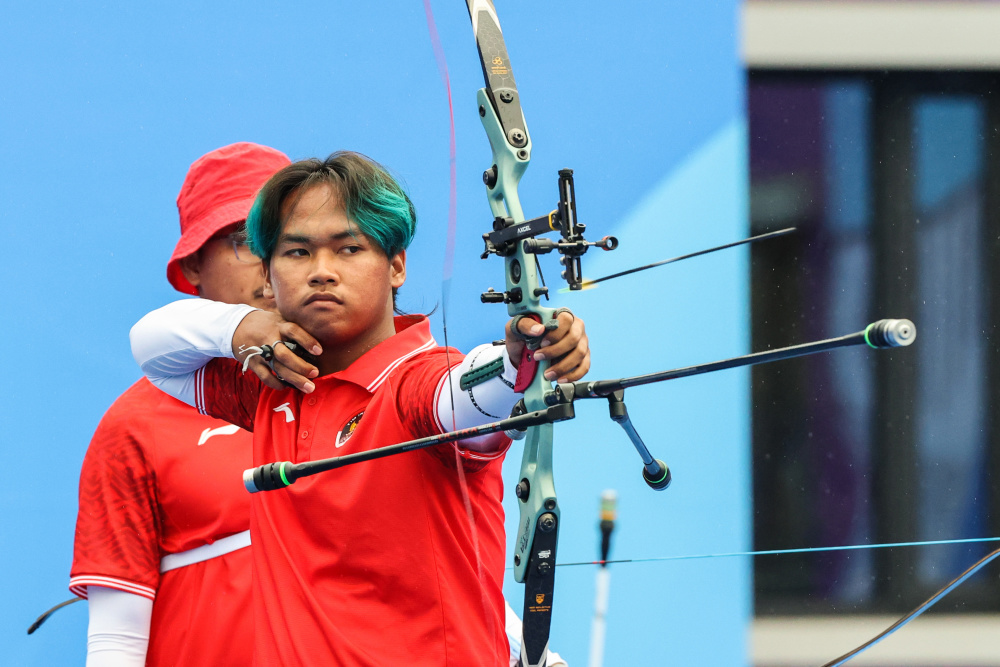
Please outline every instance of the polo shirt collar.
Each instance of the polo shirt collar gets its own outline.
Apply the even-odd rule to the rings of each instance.
[[[393,371],[408,359],[424,351],[436,348],[437,344],[430,331],[429,321],[426,316],[394,316],[394,323],[396,334],[383,341],[360,357],[347,368],[327,376],[359,385],[373,394]]]

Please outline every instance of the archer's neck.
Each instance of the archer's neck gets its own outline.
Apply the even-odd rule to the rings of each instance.
[[[319,358],[317,364],[320,377],[341,371],[347,368],[363,355],[396,333],[392,316],[381,321],[376,327],[365,330],[362,334],[347,341],[320,341],[324,352]]]

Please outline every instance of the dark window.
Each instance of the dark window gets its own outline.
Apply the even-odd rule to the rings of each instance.
[[[914,347],[886,353],[853,348],[753,369],[754,546],[769,549],[981,537],[999,534],[998,444],[990,413],[997,394],[998,293],[994,268],[1000,257],[1000,174],[994,77],[980,74],[750,72],[749,101],[752,230],[757,233],[796,225],[799,233],[755,246],[752,251],[752,338],[755,351],[854,332],[881,317],[909,317],[918,325]],[[987,552],[989,545],[900,548],[757,558],[755,569],[757,613],[901,610],[915,605]],[[974,579],[938,606],[944,610],[981,609],[1000,600],[996,577]]]

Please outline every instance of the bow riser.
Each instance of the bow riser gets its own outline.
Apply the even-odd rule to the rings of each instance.
[[[482,122],[491,146],[496,174],[496,183],[493,188],[487,187],[489,205],[495,217],[511,217],[516,223],[523,222],[525,218],[518,196],[518,184],[530,162],[531,140],[525,128],[526,143],[522,148],[512,147],[506,138],[488,91],[484,88],[477,92],[477,102]],[[521,127],[527,127],[522,118]],[[523,159],[517,156],[519,152],[524,155]]]
[[[528,429],[522,461],[520,480],[527,480],[527,498],[521,498],[519,503],[520,515],[518,538],[515,543],[514,574],[516,581],[523,583],[530,562],[535,530],[542,515],[546,513],[554,514],[558,526],[558,509],[552,477],[552,426],[548,425]],[[477,96],[482,123],[490,142],[497,181],[492,188],[487,187],[488,201],[495,217],[512,219],[514,227],[525,220],[518,196],[517,186],[531,158],[521,159],[519,151],[530,151],[530,138],[523,148],[516,148],[507,141],[500,122],[486,89],[480,89]],[[522,244],[518,243],[515,251],[505,258],[506,288],[507,293],[520,289],[522,297],[520,303],[508,303],[508,315],[535,314],[546,322],[553,316],[553,309],[542,306],[535,290],[541,286],[534,257],[524,252]],[[542,377],[548,362],[541,362],[531,384],[524,392],[525,405],[528,411],[544,410],[547,406],[543,396],[552,390],[551,384]]]

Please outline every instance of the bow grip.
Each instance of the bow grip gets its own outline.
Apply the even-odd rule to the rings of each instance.
[[[517,326],[525,317],[535,322],[541,322],[541,316],[531,313],[515,315],[511,323],[511,330],[514,337],[525,342],[525,346],[522,350],[517,370],[517,374],[514,386],[514,392],[522,393],[530,386],[537,372],[539,362],[534,359],[533,352],[539,348],[542,339],[546,333],[558,327],[558,322],[554,318],[545,323],[546,332],[538,336],[529,336],[521,332]]]
[[[525,341],[525,346],[522,352],[514,388],[515,392],[524,392],[533,380],[537,372],[538,362],[533,357],[533,352],[539,349],[542,339],[547,333],[558,328],[558,315],[563,312],[572,313],[568,308],[559,308],[551,312],[550,319],[544,323],[546,331],[538,336],[529,336],[521,332],[518,327],[523,318],[528,318],[535,322],[542,322],[541,317],[534,313],[522,313],[514,316],[511,323],[511,330],[515,338]]]

